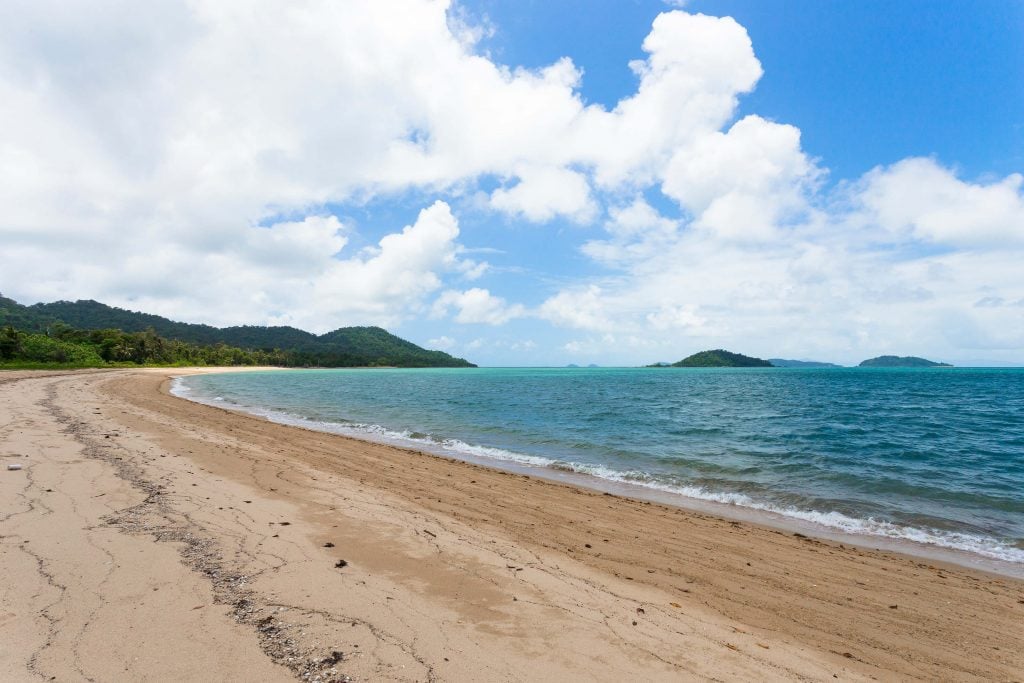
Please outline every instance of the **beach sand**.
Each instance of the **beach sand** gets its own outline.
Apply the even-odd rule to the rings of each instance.
[[[202,681],[345,680],[471,681],[544,680],[1024,680],[1024,582],[946,564],[795,535],[787,531],[615,496],[401,449],[285,426],[176,398],[167,394],[169,370],[0,374],[0,680]]]

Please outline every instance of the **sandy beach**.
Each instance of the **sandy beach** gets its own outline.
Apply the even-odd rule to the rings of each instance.
[[[613,680],[1024,680],[1024,581],[890,552],[869,550],[697,512],[620,497],[397,448],[299,429],[169,396],[170,370],[0,372],[0,681],[400,680],[404,681]]]

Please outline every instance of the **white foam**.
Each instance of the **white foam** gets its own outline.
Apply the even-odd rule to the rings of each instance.
[[[946,530],[905,526],[871,517],[863,518],[852,517],[836,511],[824,512],[758,502],[743,494],[711,491],[696,487],[676,487],[649,482],[640,485],[697,499],[752,509],[800,520],[848,534],[881,537],[898,541],[907,541],[949,549],[974,553],[988,558],[1015,563],[1024,563],[1024,550],[1004,543],[996,539]]]
[[[407,431],[397,431],[375,424],[349,424],[312,420],[276,410],[235,404],[220,397],[206,399],[195,395],[185,383],[176,378],[170,387],[174,395],[204,404],[229,403],[241,411],[260,416],[275,422],[377,442],[415,448],[460,459],[470,458],[511,463],[521,466],[574,473],[630,486],[635,486],[692,499],[754,510],[799,520],[828,529],[855,535],[881,537],[898,541],[908,541],[952,550],[963,551],[1006,562],[1024,564],[1024,550],[1003,543],[996,539],[943,530],[904,526],[872,518],[854,518],[838,512],[808,510],[758,501],[742,493],[713,491],[697,486],[676,485],[658,480],[643,472],[618,470],[602,465],[557,460],[481,445],[470,444],[457,439],[436,439]]]
[[[192,393],[193,393],[191,388],[188,384],[184,382],[184,377],[180,376],[172,378],[170,386],[170,394],[184,398],[191,398]]]
[[[642,472],[613,470],[604,466],[573,463],[559,463],[556,468],[580,473],[619,483],[633,485],[699,500],[751,509],[800,520],[849,534],[875,536],[901,541],[907,541],[973,553],[993,559],[1015,563],[1024,563],[1024,549],[1016,548],[994,539],[951,531],[905,526],[871,518],[855,518],[836,511],[826,512],[802,509],[757,501],[744,494],[732,492],[710,491],[702,487],[674,485],[659,481]]]

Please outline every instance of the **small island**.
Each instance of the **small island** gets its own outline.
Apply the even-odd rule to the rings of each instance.
[[[863,367],[898,368],[929,367],[953,367],[950,364],[932,361],[923,358],[910,356],[902,357],[890,355],[885,355],[862,361],[858,367]]]
[[[684,359],[672,364],[672,367],[685,367],[689,368],[698,367],[774,367],[769,361],[732,352],[721,349],[715,349],[698,352]]]
[[[841,366],[833,363],[817,361],[796,360],[772,358],[768,360],[774,367],[787,368],[840,368]]]

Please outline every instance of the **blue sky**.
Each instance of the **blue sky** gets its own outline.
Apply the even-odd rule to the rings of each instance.
[[[816,0],[692,0],[684,5],[687,11],[735,17],[747,30],[766,72],[754,92],[744,98],[739,110],[799,126],[806,150],[824,160],[836,178],[855,178],[877,165],[892,163],[908,156],[935,156],[959,167],[969,176],[1013,173],[1024,167],[1024,58],[1024,3],[996,0],[956,3],[925,0],[837,2]],[[644,54],[638,47],[650,29],[651,18],[667,8],[662,1],[568,0],[561,2],[480,0],[462,4],[471,12],[491,18],[496,34],[482,44],[501,62],[539,67],[567,54],[586,71],[582,91],[588,99],[610,105],[635,90],[635,77],[625,65]]]
[[[678,8],[657,0],[522,2],[402,0],[388,3],[270,2],[256,14],[243,3],[160,0],[126,13],[124,2],[107,0],[80,12],[48,1],[16,6],[0,31],[0,127],[0,200],[11,209],[0,221],[5,266],[0,272],[0,291],[23,302],[84,297],[195,322],[289,324],[319,332],[350,324],[380,324],[414,341],[489,365],[642,364],[718,347],[766,357],[814,358],[850,364],[880,353],[916,354],[964,364],[1024,363],[1024,193],[1024,2],[858,2],[690,0]]]

